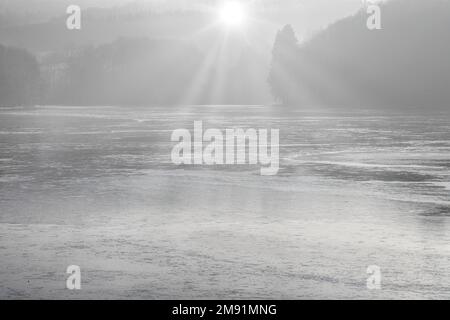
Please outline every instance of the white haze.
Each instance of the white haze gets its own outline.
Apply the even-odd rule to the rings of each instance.
[[[263,11],[265,19],[276,25],[290,23],[301,33],[309,33],[315,30],[320,29],[333,22],[339,19],[352,14],[361,7],[361,0],[242,0],[250,4],[255,11]],[[32,23],[45,21],[54,17],[63,15],[67,6],[71,4],[78,4],[84,9],[95,7],[109,8],[126,5],[138,6],[146,6],[158,11],[173,10],[203,10],[209,8],[214,8],[219,3],[226,0],[0,0],[0,16],[17,16],[23,21],[29,20]]]

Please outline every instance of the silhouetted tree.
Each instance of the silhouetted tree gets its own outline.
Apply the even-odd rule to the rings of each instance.
[[[272,93],[276,99],[278,99],[285,103],[289,103],[293,101],[296,94],[295,88],[297,84],[295,80],[296,76],[295,68],[298,51],[298,41],[291,25],[286,25],[283,29],[278,32],[276,37],[272,55],[272,64],[268,80],[271,87]]]

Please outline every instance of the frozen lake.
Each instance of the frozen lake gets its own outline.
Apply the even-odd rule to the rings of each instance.
[[[387,116],[371,114],[312,114],[304,112],[281,112],[275,108],[250,106],[220,107],[221,106],[168,108],[70,107],[0,108],[0,299],[51,298],[220,299],[317,299],[324,298],[415,299],[419,298],[450,299],[450,116]],[[206,127],[224,129],[236,127],[280,129],[280,173],[274,177],[260,176],[258,167],[243,166],[223,167],[176,167],[171,162],[171,131],[181,128],[192,129],[193,122],[201,119]],[[82,272],[82,291],[65,290],[66,267],[79,264]],[[382,290],[368,290],[366,268],[371,265],[380,266],[382,273]]]

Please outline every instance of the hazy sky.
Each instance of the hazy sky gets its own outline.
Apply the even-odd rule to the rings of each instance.
[[[328,24],[333,21],[340,18],[351,14],[361,7],[361,0],[240,0],[243,2],[251,3],[252,9],[260,11],[265,11],[267,16],[276,23],[291,23],[301,32],[307,33],[310,30],[314,30]],[[22,15],[30,15],[42,14],[43,19],[61,12],[64,13],[64,7],[70,4],[79,4],[82,8],[95,7],[111,7],[119,5],[134,3],[139,4],[146,4],[159,9],[195,9],[209,7],[214,7],[216,3],[227,0],[0,0],[0,10],[3,12],[16,13]]]

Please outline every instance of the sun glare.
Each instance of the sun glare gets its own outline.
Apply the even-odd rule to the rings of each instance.
[[[231,1],[225,3],[220,9],[220,19],[223,24],[230,27],[238,27],[244,24],[246,17],[246,11],[243,5],[236,1]]]

